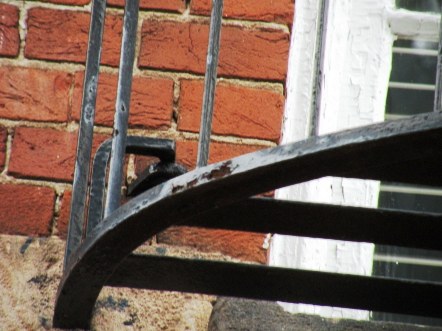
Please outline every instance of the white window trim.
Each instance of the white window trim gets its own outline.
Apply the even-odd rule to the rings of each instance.
[[[317,133],[322,134],[329,133],[381,121],[384,117],[385,103],[391,66],[392,46],[395,33],[412,36],[416,32],[433,38],[438,29],[434,29],[435,22],[394,10],[394,0],[331,0],[327,28],[323,77]],[[282,144],[307,138],[310,130],[312,88],[315,70],[314,63],[316,28],[319,0],[297,0],[289,60],[289,66],[287,84],[287,99],[282,138]],[[371,275],[374,245],[370,244],[346,242],[275,235],[270,242],[269,264],[296,268],[366,275]],[[377,207],[379,183],[374,181],[366,181],[338,178],[325,178],[315,181],[278,190],[275,197],[285,199],[371,207]],[[327,307],[321,307],[301,304],[295,305],[283,304],[286,311],[319,314],[326,317],[364,319],[369,317],[369,312]],[[406,31],[403,21],[418,22],[413,30]]]

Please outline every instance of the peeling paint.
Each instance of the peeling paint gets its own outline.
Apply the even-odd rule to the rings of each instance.
[[[394,0],[330,0],[330,15],[328,20],[320,112],[318,131],[320,135],[383,121],[385,104],[391,63],[393,37],[387,17],[394,6]],[[318,1],[297,0],[287,83],[287,100],[282,143],[287,143],[308,138],[309,116],[311,100],[311,89],[314,72],[313,63]],[[368,275],[371,274],[373,245],[274,235],[272,239],[269,257],[269,264],[296,268]],[[283,199],[372,207],[376,207],[379,187],[379,182],[328,177],[276,191],[276,198]],[[284,305],[285,309],[292,312],[313,313],[328,317],[368,319],[368,312],[327,307],[318,307],[307,305]],[[304,66],[297,69],[293,66]]]
[[[232,166],[232,160],[227,161],[223,162],[217,166],[208,173],[205,172],[201,175],[194,179],[190,180],[186,183],[181,185],[174,185],[172,188],[172,194],[174,194],[182,191],[196,186],[205,182],[222,178],[227,176],[233,173],[233,172],[236,167]]]
[[[217,168],[212,170],[209,174],[202,177],[210,180],[211,179],[217,179],[222,178],[232,173],[232,169],[231,168],[232,163],[230,160],[226,162],[224,162]]]

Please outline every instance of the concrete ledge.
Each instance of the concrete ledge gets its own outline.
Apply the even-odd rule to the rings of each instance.
[[[406,324],[365,321],[327,319],[312,315],[298,314],[291,314],[286,312],[277,304],[273,302],[258,301],[241,299],[225,298],[219,298],[215,304],[210,318],[208,330],[213,331],[241,330],[266,331],[332,331],[398,331],[442,331],[442,328],[436,327],[425,327]]]

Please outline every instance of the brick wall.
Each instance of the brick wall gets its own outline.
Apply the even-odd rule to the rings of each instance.
[[[90,0],[58,0],[22,1],[0,0],[0,233],[30,236],[66,236],[82,87],[89,20]],[[210,161],[217,161],[276,144],[279,139],[284,99],[284,91],[289,43],[289,28],[293,15],[293,0],[225,0],[219,69],[220,81],[217,90]],[[194,167],[201,106],[210,9],[210,0],[141,0],[142,10],[139,23],[139,35],[131,105],[130,133],[154,137],[164,137],[176,140],[178,160],[190,168]],[[110,0],[105,29],[102,73],[100,77],[96,121],[95,147],[111,134],[122,21],[122,0]],[[248,260],[264,262],[263,235],[179,228],[174,228],[158,236],[158,242],[196,247],[204,251],[215,251]],[[132,158],[134,172],[141,170],[146,161],[141,158]]]

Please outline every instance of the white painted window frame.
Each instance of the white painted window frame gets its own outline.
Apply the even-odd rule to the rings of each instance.
[[[393,0],[330,0],[323,65],[322,85],[318,113],[317,134],[325,134],[385,120],[385,105],[391,68],[392,47],[396,35],[405,38],[417,37],[430,41],[438,41],[440,15],[411,12],[395,8]],[[290,51],[287,84],[287,96],[281,144],[306,139],[311,133],[315,75],[316,71],[315,62],[317,27],[321,0],[297,0]],[[370,244],[274,235],[270,241],[269,264],[295,268],[365,275],[371,275],[374,252],[374,245]],[[278,190],[275,198],[369,207],[376,208],[380,182],[330,177]],[[318,314],[325,317],[363,319],[369,319],[369,312],[320,306],[282,304],[285,309],[292,312]]]

